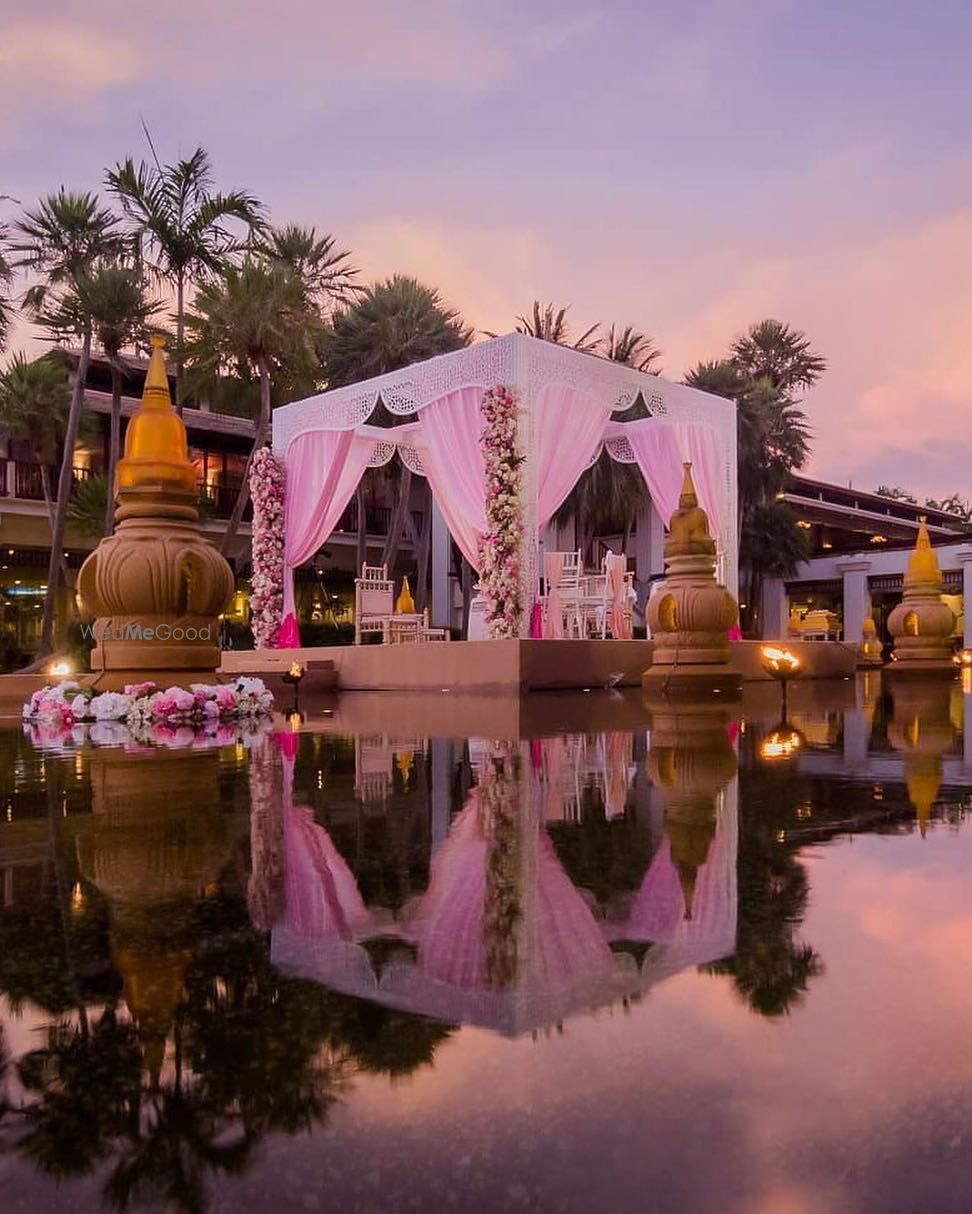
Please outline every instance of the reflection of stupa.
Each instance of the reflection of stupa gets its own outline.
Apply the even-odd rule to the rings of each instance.
[[[125,999],[145,1052],[145,1064],[154,1083],[158,1081],[168,1033],[183,992],[184,975],[193,951],[192,911],[195,904],[218,879],[231,854],[231,821],[221,807],[218,782],[219,758],[215,752],[163,751],[133,756],[120,749],[100,748],[92,752],[93,814],[77,838],[79,866],[86,879],[96,886],[109,903],[113,962],[122,979]]]
[[[894,685],[894,717],[888,728],[889,740],[896,750],[903,753],[906,785],[909,798],[915,809],[920,832],[923,837],[942,783],[942,756],[953,744],[955,733],[950,714],[950,687],[941,680],[923,681],[915,679]]]
[[[682,890],[685,919],[692,919],[695,889],[699,870],[707,861],[717,822],[716,796],[736,774],[737,760],[727,732],[730,715],[719,706],[685,704],[676,711],[654,713],[650,749],[647,761],[648,773],[653,785],[663,793],[665,807],[665,831]]]
[[[893,610],[888,620],[888,627],[895,643],[894,654],[895,660],[887,670],[891,674],[934,673],[953,674],[951,638],[955,624],[955,615],[942,598],[943,582],[936,554],[932,548],[924,516],[922,516],[916,546],[910,557],[904,580],[903,601]]]
[[[78,591],[86,609],[97,617],[91,662],[101,690],[157,675],[160,683],[187,682],[214,671],[220,662],[215,622],[234,590],[233,574],[225,559],[200,532],[196,499],[196,471],[189,458],[185,426],[172,407],[162,349],[164,340],[155,336],[141,404],[126,430],[124,456],[118,463],[116,533],[100,541],[79,572]]]
[[[699,694],[714,690],[738,695],[742,678],[729,669],[729,631],[739,618],[735,601],[726,588],[717,583],[715,576],[716,545],[710,534],[708,517],[698,502],[690,466],[687,462],[678,508],[671,517],[669,535],[665,544],[665,583],[663,592],[652,599],[647,608],[647,618],[654,644],[651,667],[643,674],[643,688],[652,695]]]

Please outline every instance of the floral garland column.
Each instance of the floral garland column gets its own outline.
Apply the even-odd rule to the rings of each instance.
[[[490,639],[519,638],[524,612],[521,569],[523,530],[521,492],[521,468],[524,461],[518,447],[518,402],[515,394],[506,386],[500,385],[484,393],[482,409],[484,426],[481,438],[484,457],[486,501],[485,505],[486,531],[480,546],[480,586],[485,602],[485,618]]]
[[[283,600],[285,470],[268,447],[261,447],[253,456],[250,475],[250,490],[253,504],[252,541],[252,571],[250,597],[251,623],[255,644],[258,648],[272,648],[276,643],[282,618]]]

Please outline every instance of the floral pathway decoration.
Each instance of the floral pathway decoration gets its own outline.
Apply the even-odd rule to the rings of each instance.
[[[254,453],[250,475],[250,489],[253,506],[252,539],[252,571],[250,591],[250,610],[252,631],[257,648],[269,648],[275,646],[282,619],[283,597],[285,470],[269,447],[261,447]]]
[[[103,745],[117,745],[129,742],[175,746],[251,744],[265,732],[273,704],[272,694],[259,678],[239,677],[233,684],[192,684],[189,690],[179,687],[159,689],[153,681],[126,685],[122,691],[97,693],[91,688],[82,688],[76,681],[68,680],[37,690],[23,708],[25,731],[33,742],[40,747],[89,741]]]
[[[484,393],[482,408],[484,426],[481,438],[484,456],[486,500],[486,531],[480,545],[480,589],[485,601],[485,619],[490,639],[506,639],[519,637],[523,610],[521,580],[522,511],[520,494],[522,457],[517,448],[517,398],[508,387],[500,385]]]

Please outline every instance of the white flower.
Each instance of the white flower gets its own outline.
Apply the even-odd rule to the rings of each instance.
[[[117,721],[127,717],[133,703],[132,698],[121,693],[113,692],[107,692],[94,696],[90,703],[90,715],[97,721]]]

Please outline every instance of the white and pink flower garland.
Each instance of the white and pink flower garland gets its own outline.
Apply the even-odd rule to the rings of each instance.
[[[484,426],[481,438],[484,456],[486,501],[485,505],[486,531],[480,545],[480,589],[485,601],[485,620],[491,640],[519,637],[523,610],[521,582],[521,546],[523,530],[520,492],[522,456],[518,450],[517,398],[507,386],[500,385],[484,393],[482,408]]]
[[[275,645],[282,618],[283,598],[285,469],[268,447],[261,447],[254,453],[250,474],[250,491],[253,503],[252,544],[252,571],[250,591],[250,616],[256,648],[270,648]]]

